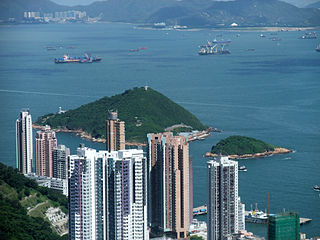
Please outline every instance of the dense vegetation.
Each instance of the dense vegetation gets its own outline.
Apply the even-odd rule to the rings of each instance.
[[[119,119],[125,121],[126,135],[126,140],[141,142],[145,141],[147,133],[156,132],[162,132],[167,127],[177,124],[183,123],[197,130],[202,130],[206,128],[195,116],[160,93],[150,88],[147,91],[143,88],[135,88],[111,97],[105,97],[94,102],[82,106],[76,109],[68,111],[63,114],[50,114],[39,118],[36,123],[42,125],[47,124],[54,128],[65,128],[73,130],[81,129],[96,138],[105,138],[107,110],[117,110]]]
[[[273,151],[275,147],[275,146],[253,138],[242,136],[231,136],[219,142],[219,143],[212,147],[211,152],[216,154],[229,155],[242,155],[247,154],[262,153],[266,151]]]
[[[196,235],[192,236],[191,235],[190,240],[204,240],[204,238],[200,236]]]
[[[67,210],[67,198],[59,192],[53,190],[38,186],[36,182],[27,178],[12,167],[8,167],[1,163],[0,164],[0,213],[1,217],[0,226],[0,239],[16,240],[14,239],[34,240],[38,239],[45,240],[64,240],[69,239],[67,235],[61,237],[52,231],[48,222],[44,220],[40,212],[34,211],[28,214],[28,207],[44,201],[47,201],[50,206],[63,206]]]

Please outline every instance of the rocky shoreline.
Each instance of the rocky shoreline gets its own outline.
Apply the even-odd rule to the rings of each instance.
[[[59,132],[72,133],[80,137],[93,142],[102,143],[106,143],[106,139],[102,138],[96,138],[92,137],[92,135],[87,133],[81,129],[76,130],[72,130],[65,128],[61,128],[57,129],[51,129],[55,131],[55,132]],[[127,142],[126,140],[126,145],[129,146],[146,146],[146,144],[145,143],[133,142]],[[43,129],[43,126],[37,125],[38,124],[34,124],[31,126],[35,129]]]
[[[274,151],[268,151],[261,153],[250,154],[238,155],[228,155],[229,159],[241,159],[256,158],[260,158],[270,156],[272,155],[283,154],[291,153],[293,151],[285,148],[282,148],[278,147],[280,148],[275,148]],[[203,156],[208,157],[217,157],[218,155],[219,154],[214,154],[210,152],[208,152]]]

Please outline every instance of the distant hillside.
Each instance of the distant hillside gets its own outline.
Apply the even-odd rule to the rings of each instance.
[[[0,19],[7,19],[11,17],[22,19],[24,11],[35,11],[48,12],[63,11],[72,9],[77,10],[86,11],[90,17],[102,16],[102,20],[114,22],[147,23],[165,22],[169,25],[177,24],[192,27],[229,27],[231,23],[236,22],[240,27],[255,26],[292,26],[296,27],[303,26],[316,26],[320,25],[320,10],[313,8],[299,8],[288,3],[276,0],[246,0],[224,1],[198,0],[114,0],[95,2],[87,6],[82,6],[66,7],[58,5],[48,0],[2,0],[0,3]]]
[[[320,8],[320,1],[317,2],[306,6],[306,8]]]
[[[50,12],[48,13],[59,11],[64,11],[68,9],[68,7],[58,5],[58,4],[54,3],[49,0],[1,0],[0,3],[0,20],[8,20],[8,18],[14,18],[19,21],[23,19],[25,10],[26,11],[41,12],[45,13]]]
[[[13,240],[18,239],[51,240],[68,240],[68,234],[61,237],[52,230],[49,223],[44,214],[47,208],[52,207],[60,207],[65,212],[67,212],[68,201],[66,197],[60,193],[51,189],[38,186],[36,182],[27,178],[12,167],[8,167],[1,163],[0,164],[0,214],[1,218],[0,225],[0,239]]]
[[[189,0],[176,2],[174,5],[164,9],[160,9],[150,15],[151,16],[147,19],[152,22],[162,22],[177,23],[181,25],[193,26],[222,27],[229,27],[234,21],[240,26],[315,26],[320,24],[320,11],[316,9],[307,9],[299,8],[287,3],[281,1],[273,0],[263,1],[265,0],[242,0],[223,2],[211,2],[211,5],[203,4],[203,7],[198,5],[193,4],[185,5]],[[175,11],[174,9],[179,9],[179,11]]]
[[[250,137],[240,136],[231,136],[227,138],[223,140],[222,140],[214,146],[212,147],[211,152],[211,153],[215,154],[230,155],[242,155],[249,154],[262,153],[268,151],[273,151],[276,147],[272,145],[256,139]]]
[[[137,142],[144,142],[146,138],[146,133],[161,132],[166,128],[176,124],[184,123],[186,125],[190,126],[195,130],[202,130],[207,128],[192,114],[160,93],[150,88],[147,91],[143,88],[135,88],[111,97],[105,97],[94,102],[82,106],[76,109],[68,111],[63,114],[51,114],[40,117],[35,124],[43,125],[47,124],[54,128],[64,128],[72,130],[82,130],[90,134],[96,138],[105,138],[105,132],[106,130],[105,123],[108,110],[117,110],[119,119],[125,121],[126,135],[126,140]]]

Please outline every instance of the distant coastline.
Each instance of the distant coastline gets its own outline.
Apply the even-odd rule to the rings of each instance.
[[[293,151],[285,148],[277,147],[276,149],[275,147],[273,151],[267,151],[260,153],[249,154],[237,155],[229,155],[227,156],[231,159],[241,159],[258,158],[267,157],[272,155],[283,154],[291,153]],[[208,152],[203,156],[208,157],[216,157],[220,154],[216,154],[209,152]]]
[[[163,28],[158,28],[150,26],[134,26],[134,29],[158,30],[161,31],[173,31],[171,30],[180,31],[199,31],[206,30],[217,31],[238,32],[277,32],[298,31],[308,31],[313,30],[320,29],[320,26],[314,27],[271,27],[273,26],[265,27],[258,26],[246,27],[247,26],[241,27],[194,27],[182,28],[174,29],[174,28],[170,26]],[[135,23],[129,23],[132,24],[137,24]]]
[[[59,132],[70,133],[74,134],[80,137],[93,142],[102,143],[106,143],[106,139],[102,138],[95,138],[91,135],[80,129],[75,130],[71,130],[66,128],[52,128],[55,132]],[[188,142],[199,140],[203,140],[208,137],[210,136],[210,132],[216,131],[220,131],[219,130],[208,128],[208,129],[198,132],[189,135],[188,138]],[[147,143],[134,142],[126,141],[125,145],[128,146],[140,146],[145,147]],[[44,126],[38,125],[39,124],[34,124],[32,125],[33,129],[43,129]]]
[[[95,138],[91,136],[91,135],[80,129],[75,130],[65,129],[67,128],[62,128],[56,129],[58,128],[52,128],[55,132],[59,132],[70,133],[74,134],[80,137],[93,142],[102,143],[106,143],[106,139],[102,138]],[[146,144],[145,143],[133,142],[127,142],[126,140],[126,145],[129,146],[146,146]],[[37,125],[38,124],[34,124],[31,126],[35,129],[43,129],[43,126]]]

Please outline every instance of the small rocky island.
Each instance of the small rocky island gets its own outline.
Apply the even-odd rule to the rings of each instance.
[[[264,157],[276,154],[283,154],[292,152],[291,150],[284,148],[278,147],[250,137],[240,136],[231,136],[222,140],[212,147],[211,152],[208,152],[204,155],[207,157],[215,157],[221,154],[227,156],[231,159],[256,158]]]

